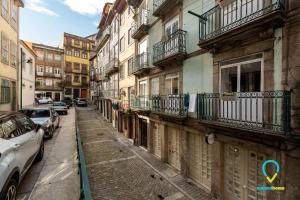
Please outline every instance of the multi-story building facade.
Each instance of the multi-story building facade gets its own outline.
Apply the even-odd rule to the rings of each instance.
[[[43,96],[50,97],[55,101],[59,101],[63,99],[63,77],[64,71],[63,73],[64,57],[64,51],[63,49],[46,45],[33,43],[32,46],[37,55],[36,64],[35,88],[35,96],[38,98]]]
[[[35,71],[36,63],[36,58],[37,56],[35,52],[32,47],[32,43],[21,40],[20,41],[20,52],[22,65],[20,65],[20,68],[18,77],[19,83],[18,81],[19,93],[19,104],[20,109],[28,107],[33,106],[35,102],[35,77],[36,69]]]
[[[63,46],[65,54],[64,55],[64,70],[65,76],[64,87],[64,94],[66,97],[70,97],[74,99],[79,97],[84,98],[89,98],[89,64],[89,60],[90,52],[94,43],[93,41],[87,38],[82,37],[74,35],[68,33],[64,33],[64,39]]]
[[[135,86],[130,99],[132,120],[132,137],[135,144],[143,147],[163,161],[171,165],[192,182],[211,194],[217,199],[300,199],[296,189],[300,187],[298,168],[300,164],[299,159],[299,95],[298,50],[299,24],[300,2],[293,0],[254,1],[184,0],[127,0],[134,11],[133,18],[135,22],[131,32],[135,45],[135,57],[130,71],[135,77]],[[284,192],[275,192],[259,191],[256,187],[268,184],[261,170],[262,163],[267,160],[276,160],[282,168],[276,179],[276,185],[286,187]],[[114,22],[123,5],[120,1],[115,1],[111,12],[105,20],[112,29],[107,41],[113,50],[117,40],[112,37],[118,35],[120,44],[121,27],[115,28]],[[112,102],[99,107],[101,112],[111,111],[112,116],[110,121],[115,122],[113,112],[121,106]],[[113,72],[119,75],[119,98],[122,99],[121,83],[124,71],[120,67]],[[100,62],[116,54],[112,53],[108,56],[102,55]],[[123,130],[123,124],[113,123],[119,130]],[[100,88],[100,93],[105,91],[105,84]],[[274,169],[269,166],[267,170],[272,174]],[[118,61],[121,67],[121,54],[119,53]]]
[[[1,33],[1,46],[0,77],[0,89],[1,87],[0,96],[0,111],[9,111],[17,109],[17,96],[18,92],[17,83],[19,60],[18,61],[19,56],[18,52],[19,42],[19,8],[25,6],[22,0],[13,1],[7,0],[5,1],[1,1],[1,7],[0,5],[1,13],[0,21]]]

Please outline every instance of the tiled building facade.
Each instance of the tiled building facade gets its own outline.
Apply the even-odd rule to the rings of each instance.
[[[173,167],[195,184],[209,192],[217,199],[300,199],[297,191],[300,187],[299,160],[299,129],[298,125],[299,101],[298,49],[300,4],[296,0],[274,1],[230,0],[226,1],[202,0],[128,0],[125,6],[125,1],[119,0],[109,5],[100,23],[99,34],[103,43],[107,43],[109,56],[103,54],[103,47],[98,49],[98,62],[110,62],[106,59],[119,55],[113,72],[106,74],[106,65],[101,65],[97,80],[99,87],[99,110],[120,131],[133,140],[135,144],[142,147]],[[130,32],[135,45],[135,54],[129,71],[135,78],[133,89],[129,92],[121,90],[122,80],[128,76],[123,68],[120,55],[132,52],[129,46],[122,47],[122,27],[116,25],[117,20],[122,21],[122,8],[132,9],[134,22]],[[285,192],[274,192],[258,191],[255,187],[267,184],[261,170],[262,163],[268,159],[277,160],[282,168],[275,185],[287,187]],[[129,97],[129,107],[125,110],[131,121],[124,124],[120,114],[123,110],[123,94]],[[118,82],[111,95],[107,86],[113,79]],[[272,166],[267,171],[273,172]]]

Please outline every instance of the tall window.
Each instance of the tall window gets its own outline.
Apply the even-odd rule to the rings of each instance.
[[[78,40],[74,40],[74,44],[77,46],[81,45],[80,44],[80,41]]]
[[[43,73],[44,69],[44,66],[42,65],[38,65],[37,68],[37,72],[39,73]]]
[[[46,79],[45,83],[47,87],[48,86],[53,86],[53,82],[52,79]]]
[[[151,95],[158,95],[159,93],[159,78],[152,78],[151,81]]]
[[[4,0],[0,1],[2,2],[2,8],[1,13],[2,17],[3,17],[8,20],[8,14],[9,4],[9,0]]]
[[[80,64],[78,63],[74,63],[74,70],[80,70]]]
[[[10,43],[11,45],[10,51],[11,49],[10,54],[10,62],[12,67],[16,67],[17,61],[17,47],[15,43],[11,41]]]
[[[55,54],[54,57],[55,61],[61,61],[61,55],[57,54]]]
[[[42,51],[36,51],[37,53],[37,59],[40,60],[44,60],[44,52]]]
[[[133,40],[131,36],[132,35],[132,31],[131,27],[128,31],[128,45],[132,44]]]
[[[82,77],[82,83],[87,83],[87,77]]]
[[[11,6],[11,24],[13,28],[17,29],[18,25],[18,9],[16,5],[14,4],[16,3],[12,3]]]
[[[83,59],[87,59],[87,53],[86,52],[82,52],[82,57]]]
[[[178,95],[179,93],[179,76],[177,75],[168,75],[167,74],[165,83],[166,85],[166,94],[171,95]]]
[[[125,49],[125,42],[124,35],[120,40],[120,52],[123,52]]]
[[[76,76],[75,74],[74,79],[73,81],[77,83],[80,83],[80,78],[77,74]]]
[[[128,66],[127,64],[128,68],[128,75],[131,75],[134,65],[134,59],[132,58],[131,57],[128,61]]]
[[[50,61],[53,60],[53,54],[51,53],[47,53],[46,55],[46,59]]]
[[[72,75],[66,75],[66,82],[71,82],[72,80]]]
[[[6,80],[2,79],[1,84],[1,101],[0,103],[9,103],[10,101],[11,93],[9,80]]]
[[[55,68],[54,70],[54,74],[59,75],[60,75],[60,69],[59,68]]]
[[[72,56],[72,50],[71,49],[67,49],[66,51],[66,55],[71,56]]]
[[[82,64],[82,73],[87,73],[87,65],[86,64]]]
[[[6,36],[2,33],[1,41],[2,39],[1,50],[2,50],[1,53],[1,61],[6,64],[9,64],[9,41]]]
[[[46,66],[45,68],[45,72],[48,73],[53,73],[53,68],[50,66]]]
[[[74,50],[74,56],[76,57],[80,57],[80,51],[78,50]]]
[[[125,77],[125,68],[123,63],[120,67],[120,79],[124,79]]]

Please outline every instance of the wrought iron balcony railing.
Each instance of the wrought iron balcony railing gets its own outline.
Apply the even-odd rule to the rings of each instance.
[[[131,106],[132,108],[144,110],[153,112],[155,113],[167,115],[179,117],[187,117],[187,109],[188,111],[187,102],[186,103],[185,100],[184,95],[180,94],[182,95],[161,95],[143,96],[139,96],[131,101]]]
[[[108,90],[102,90],[99,92],[99,96],[101,97],[108,98],[118,98],[118,90],[110,89],[106,89]]]
[[[177,31],[170,35],[165,41],[161,41],[153,46],[153,64],[157,66],[164,65],[164,63],[167,63],[171,61],[183,61],[186,55],[186,31],[181,30],[177,30]]]
[[[208,40],[213,39],[221,35],[236,29],[240,27],[248,25],[258,20],[270,15],[275,12],[284,10],[284,0],[271,0],[273,1],[257,0],[245,1],[237,0],[233,0],[227,4],[223,6],[218,5],[210,10],[199,17],[199,36],[200,44]]]
[[[96,49],[99,50],[103,47],[109,38],[110,36],[111,27],[109,26],[107,26],[102,32],[100,37],[96,42]]]
[[[136,56],[132,65],[132,69],[130,70],[131,74],[138,75],[145,73],[148,71],[149,71],[149,53],[146,52]]]
[[[197,98],[198,110],[197,108],[198,120],[206,122],[231,127],[248,129],[255,130],[253,129],[267,130],[275,132],[288,132],[290,128],[290,118],[291,112],[290,95],[290,91],[271,91],[267,92],[258,92],[236,93],[221,94],[217,93],[210,93],[198,94]]]
[[[113,73],[117,71],[119,66],[119,62],[117,58],[112,58],[108,64],[106,64],[105,68],[105,72],[106,76],[108,76]]]
[[[149,27],[149,21],[148,19],[149,15],[149,11],[145,9],[144,9],[140,11],[140,12],[137,16],[137,20],[133,23],[131,28],[132,32],[131,38],[132,37],[134,39],[140,39],[148,33]]]

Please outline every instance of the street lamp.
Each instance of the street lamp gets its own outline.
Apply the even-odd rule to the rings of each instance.
[[[21,48],[21,60],[17,65],[20,63],[21,64],[20,69],[21,67],[20,71],[21,69],[20,74],[20,109],[22,109],[22,90],[23,82],[22,84],[23,72],[23,62],[30,63],[28,64],[33,63],[32,59],[30,58],[31,59],[24,60],[22,60],[26,58],[23,58],[23,48]]]

